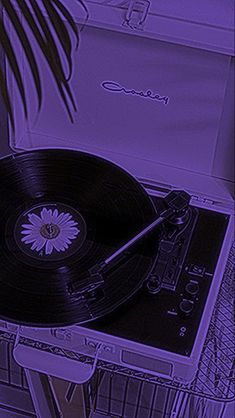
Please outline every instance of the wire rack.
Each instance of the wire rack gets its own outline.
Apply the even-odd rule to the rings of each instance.
[[[221,418],[223,415],[224,405],[221,403],[217,403],[209,399],[203,398],[178,390],[151,383],[122,375],[99,371],[96,376],[93,382],[93,389],[90,382],[86,385],[85,392],[87,416],[91,417],[136,418]]]
[[[23,368],[16,363],[12,355],[13,345],[14,341],[8,340],[0,339],[0,418],[15,417],[36,418],[34,407],[32,400],[25,373]]]
[[[18,365],[14,360],[12,356],[13,342],[15,342],[10,339],[0,339],[0,383],[6,384],[13,387],[25,390],[29,390],[25,374],[24,369]]]

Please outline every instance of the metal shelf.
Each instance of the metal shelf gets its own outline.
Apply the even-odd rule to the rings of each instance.
[[[157,418],[222,418],[225,409],[223,403],[219,403],[171,388],[166,388],[160,385],[147,382],[130,377],[104,372],[99,372],[96,377],[97,381],[95,383],[92,392],[91,383],[87,384],[85,392],[87,400],[87,405],[88,417],[97,418]]]
[[[12,341],[5,341],[0,338],[0,417],[11,417],[15,416],[20,417],[36,418],[36,416],[33,404],[24,369],[19,366],[14,360],[12,355],[13,343]]]

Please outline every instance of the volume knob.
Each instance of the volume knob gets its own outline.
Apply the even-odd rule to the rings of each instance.
[[[161,288],[161,280],[159,276],[155,274],[151,274],[147,282],[147,289],[150,294],[156,294],[160,292]]]
[[[184,316],[189,316],[193,310],[194,306],[194,304],[191,300],[185,299],[183,299],[180,303],[179,307],[180,313]]]
[[[187,283],[187,284],[185,288],[186,293],[191,296],[195,297],[199,292],[200,289],[198,283],[194,282],[191,282]]]

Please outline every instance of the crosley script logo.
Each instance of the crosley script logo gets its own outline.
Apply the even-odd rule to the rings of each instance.
[[[165,96],[162,96],[158,94],[153,93],[151,90],[147,90],[146,92],[142,91],[138,91],[134,89],[128,89],[122,86],[118,83],[113,81],[105,81],[101,83],[101,86],[106,90],[113,93],[122,93],[127,95],[132,94],[130,95],[135,95],[146,99],[157,100],[155,101],[162,102],[166,106],[169,102],[169,97]]]

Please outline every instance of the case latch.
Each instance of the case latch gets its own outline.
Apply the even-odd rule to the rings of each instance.
[[[130,0],[129,6],[126,15],[125,19],[123,23],[123,26],[127,26],[133,29],[143,30],[144,26],[148,13],[150,5],[151,4],[149,0]]]

